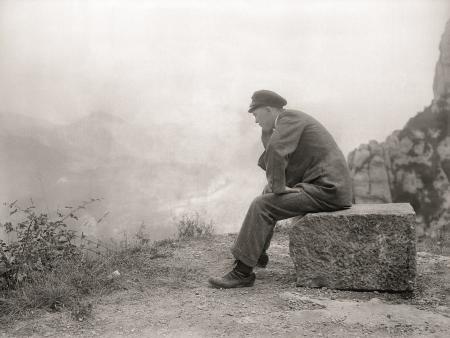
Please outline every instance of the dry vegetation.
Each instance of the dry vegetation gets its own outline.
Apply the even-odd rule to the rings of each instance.
[[[92,240],[87,240],[83,234],[79,235],[68,227],[67,219],[78,220],[76,212],[99,200],[92,199],[75,208],[68,208],[65,213],[58,211],[56,219],[51,219],[47,213],[37,212],[33,204],[24,208],[20,207],[16,201],[5,205],[10,211],[10,215],[13,220],[0,225],[8,235],[9,241],[0,240],[0,322],[9,323],[14,319],[26,318],[36,310],[41,309],[54,312],[64,310],[70,312],[74,320],[82,321],[91,316],[94,299],[116,290],[130,287],[119,278],[121,274],[135,275],[140,270],[140,277],[150,279],[160,273],[168,273],[168,271],[156,271],[151,269],[151,260],[168,256],[176,247],[178,242],[193,238],[201,238],[211,236],[214,231],[213,221],[207,222],[197,213],[182,215],[180,219],[175,219],[178,236],[174,239],[152,242],[143,227],[138,231],[133,242],[120,249],[110,249],[101,244],[96,245],[98,249],[91,249],[85,241],[96,242]],[[173,274],[181,278],[189,271],[174,271]]]

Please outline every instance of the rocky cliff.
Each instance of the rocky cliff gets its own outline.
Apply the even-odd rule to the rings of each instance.
[[[440,56],[438,61],[436,65],[436,68],[433,86],[435,100],[436,99],[449,92],[450,88],[450,21],[448,21],[446,27],[445,31],[442,37],[441,42],[439,47],[440,51]]]
[[[367,144],[363,144],[349,154],[348,159],[349,166],[352,174],[355,203],[374,203],[407,202],[411,203],[417,214],[418,221],[423,225],[418,227],[418,235],[427,235],[433,238],[442,237],[442,233],[450,233],[450,121],[450,21],[448,21],[440,46],[441,54],[437,64],[434,82],[434,91],[435,97],[431,105],[408,121],[403,129],[395,131],[383,142],[371,141]]]

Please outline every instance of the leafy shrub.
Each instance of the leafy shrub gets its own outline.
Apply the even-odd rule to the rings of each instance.
[[[101,292],[116,281],[107,278],[113,269],[113,260],[105,257],[101,260],[86,253],[90,248],[84,247],[85,236],[78,237],[83,241],[79,246],[75,244],[76,233],[68,228],[67,222],[70,218],[77,220],[76,212],[99,199],[92,199],[75,208],[68,206],[65,215],[58,210],[56,218],[51,220],[47,213],[37,212],[32,202],[30,206],[23,208],[18,205],[17,201],[4,205],[9,209],[10,219],[15,219],[0,225],[8,235],[9,241],[0,240],[0,321],[7,320],[30,309],[43,308],[51,311],[55,311],[65,308],[70,309],[73,317],[79,320],[84,320],[90,313],[92,306],[81,298],[85,295]]]
[[[59,212],[56,220],[51,220],[46,213],[37,213],[33,204],[25,208],[18,206],[16,201],[9,204],[5,204],[9,209],[10,216],[15,215],[17,222],[7,222],[2,225],[6,233],[10,235],[13,239],[7,242],[0,239],[0,263],[3,267],[2,274],[8,288],[14,288],[19,283],[31,277],[31,273],[35,271],[48,271],[53,269],[59,260],[69,258],[77,258],[82,252],[72,242],[75,236],[75,232],[67,228],[66,218],[77,218],[71,211],[66,216]]]
[[[200,216],[198,212],[191,214],[185,213],[177,220],[175,220],[178,233],[178,238],[181,239],[198,238],[207,237],[211,236],[214,232],[214,223],[211,219],[209,222],[204,219]]]

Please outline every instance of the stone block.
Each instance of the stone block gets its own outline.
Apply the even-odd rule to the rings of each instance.
[[[406,203],[392,203],[388,204],[355,204],[349,209],[333,212],[310,213],[303,217],[295,219],[289,237],[290,255],[294,262],[298,286],[315,287],[325,287],[337,289],[397,291],[411,291],[414,287],[416,271],[416,255],[415,214],[410,204]]]

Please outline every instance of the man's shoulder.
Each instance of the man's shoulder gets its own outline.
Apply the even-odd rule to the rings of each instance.
[[[281,118],[287,120],[301,120],[306,122],[307,121],[314,121],[314,119],[309,115],[299,110],[290,109],[286,109],[280,114],[279,118]]]
[[[284,126],[301,126],[302,130],[308,129],[309,130],[314,130],[321,133],[326,129],[322,123],[312,116],[299,110],[285,109],[279,116],[278,120],[277,122],[281,129]]]

